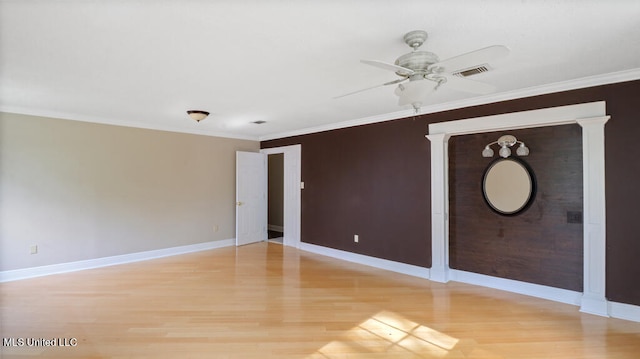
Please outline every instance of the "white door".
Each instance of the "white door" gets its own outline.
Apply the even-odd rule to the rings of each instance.
[[[236,158],[236,246],[267,240],[267,180],[266,176],[267,172],[267,159],[266,155],[261,153],[243,152],[238,151]]]

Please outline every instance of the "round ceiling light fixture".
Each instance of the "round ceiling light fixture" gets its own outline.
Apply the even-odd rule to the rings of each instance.
[[[188,110],[187,113],[192,119],[198,122],[199,122],[204,119],[209,115],[209,112],[204,111],[200,110]]]

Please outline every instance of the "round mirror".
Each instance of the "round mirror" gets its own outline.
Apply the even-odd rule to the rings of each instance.
[[[491,208],[498,213],[504,215],[514,215],[526,209],[533,199],[535,194],[535,184],[532,172],[525,163],[520,160],[513,158],[507,158],[503,159],[498,159],[490,164],[485,172],[482,185],[484,198]]]

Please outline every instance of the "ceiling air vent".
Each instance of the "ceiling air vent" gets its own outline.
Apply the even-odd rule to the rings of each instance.
[[[463,77],[467,77],[481,73],[487,72],[487,71],[491,70],[491,67],[487,64],[477,66],[457,71],[453,73],[454,76]]]

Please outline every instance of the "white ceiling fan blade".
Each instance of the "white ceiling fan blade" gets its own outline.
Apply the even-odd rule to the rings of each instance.
[[[431,65],[430,69],[439,68],[442,72],[451,73],[457,70],[460,70],[487,63],[507,56],[510,51],[507,47],[500,45],[494,45],[450,58]]]
[[[446,81],[441,85],[445,88],[466,92],[478,94],[487,94],[492,93],[496,91],[496,87],[490,84],[475,81],[459,77],[452,75],[448,75],[444,74]]]
[[[381,61],[373,60],[361,60],[361,62],[369,65],[383,69],[401,73],[403,74],[410,75],[414,74],[414,71],[410,69],[392,64],[386,63]]]
[[[377,85],[365,88],[355,91],[341,95],[334,97],[333,98],[333,99],[337,99],[355,94],[366,91],[376,88],[389,85],[397,84],[399,83],[407,80],[406,78],[402,78],[396,80]]]

